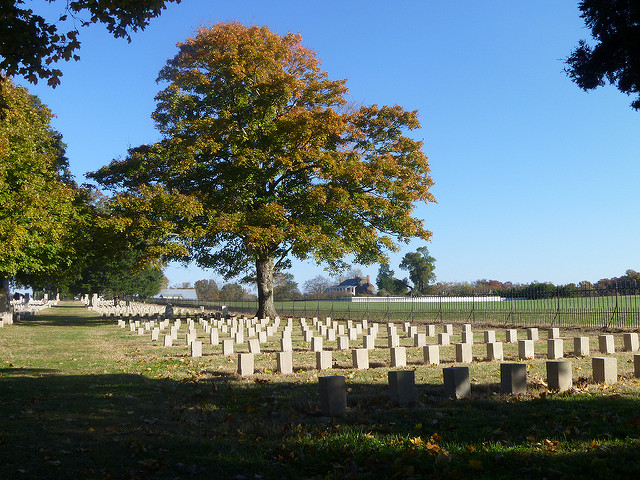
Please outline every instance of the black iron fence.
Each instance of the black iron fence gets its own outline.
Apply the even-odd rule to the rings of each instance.
[[[295,317],[331,317],[337,319],[365,319],[373,321],[419,321],[439,323],[481,323],[520,326],[584,326],[598,328],[640,328],[640,297],[637,288],[595,289],[581,289],[569,292],[559,287],[554,290],[546,288],[537,295],[532,291],[525,297],[492,294],[481,292],[461,296],[393,297],[360,297],[340,299],[292,300],[276,299],[275,305],[280,316]],[[253,315],[257,312],[257,302],[252,300],[246,301],[209,302],[205,301],[153,299],[157,303],[171,303],[176,306],[199,307],[221,311],[224,304],[230,313]]]

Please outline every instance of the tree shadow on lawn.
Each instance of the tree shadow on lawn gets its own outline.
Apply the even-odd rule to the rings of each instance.
[[[638,456],[640,424],[637,400],[619,395],[560,394],[528,399],[496,394],[497,384],[476,389],[471,399],[454,401],[445,397],[441,385],[419,384],[417,404],[403,407],[394,406],[388,398],[387,384],[348,383],[348,414],[330,419],[320,414],[317,382],[274,382],[257,376],[248,380],[233,375],[182,382],[164,378],[153,379],[132,374],[66,376],[44,371],[0,368],[0,478],[326,478],[418,478],[432,476],[439,478],[601,478],[639,473]]]
[[[20,319],[15,321],[16,325],[31,326],[41,326],[45,325],[58,326],[86,326],[117,325],[117,319],[110,317],[102,317],[86,310],[85,306],[75,306],[52,307],[41,312],[35,315],[20,315]]]

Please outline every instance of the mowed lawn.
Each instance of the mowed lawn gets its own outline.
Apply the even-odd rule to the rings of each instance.
[[[191,359],[185,340],[186,324],[184,317],[178,342],[166,349],[147,332],[142,336],[117,326],[114,318],[101,318],[77,303],[62,303],[58,306],[0,329],[0,479],[64,478],[111,479],[150,478],[227,478],[232,479],[293,478],[631,478],[640,474],[640,380],[633,376],[633,352],[622,352],[622,333],[615,332],[619,382],[611,386],[592,383],[591,357],[573,358],[573,336],[590,336],[592,356],[597,356],[597,330],[561,329],[566,359],[572,362],[574,388],[566,393],[549,392],[546,387],[546,336],[543,330],[536,345],[536,360],[527,361],[528,391],[524,396],[504,395],[500,390],[499,362],[485,360],[486,348],[481,343],[482,327],[475,325],[474,362],[469,365],[472,385],[471,399],[449,400],[442,389],[442,367],[456,365],[454,346],[441,347],[441,366],[423,365],[421,348],[414,347],[411,338],[400,339],[407,348],[408,369],[414,370],[419,400],[414,405],[399,407],[390,402],[387,391],[390,366],[385,324],[381,323],[376,349],[370,353],[370,370],[353,370],[350,351],[338,351],[334,343],[325,341],[325,347],[333,350],[333,369],[317,372],[314,355],[302,337],[298,321],[294,319],[294,375],[276,373],[277,334],[256,355],[256,375],[242,378],[237,375],[237,356],[222,356],[220,346],[209,345],[203,329],[197,323],[199,340],[203,340],[204,357]],[[348,388],[348,414],[337,418],[322,417],[318,396],[318,376],[345,375]],[[504,344],[505,361],[517,361],[517,345]],[[496,339],[504,341],[504,330],[496,329]],[[236,353],[249,351],[245,344],[236,346]],[[454,326],[454,341],[458,341],[460,325]]]

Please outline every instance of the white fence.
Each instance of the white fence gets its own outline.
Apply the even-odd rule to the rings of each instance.
[[[468,302],[500,302],[510,300],[499,296],[475,296],[471,297],[467,296],[459,296],[455,297],[443,296],[430,296],[414,297],[398,296],[396,297],[347,297],[332,299],[334,301],[336,300],[357,303],[361,302],[370,303],[445,303]]]

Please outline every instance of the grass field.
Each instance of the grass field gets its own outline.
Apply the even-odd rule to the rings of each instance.
[[[96,317],[78,304],[66,303],[38,316],[0,329],[0,478],[14,479],[53,478],[121,479],[219,478],[242,479],[301,478],[572,478],[630,478],[640,474],[638,455],[640,444],[640,382],[633,375],[633,353],[621,351],[621,334],[615,337],[620,381],[612,387],[591,382],[591,358],[574,358],[570,353],[573,335],[590,335],[592,352],[597,351],[597,330],[562,328],[566,357],[572,362],[574,389],[562,394],[546,391],[546,340],[536,342],[536,359],[528,362],[528,393],[520,396],[502,395],[499,386],[499,362],[484,361],[485,345],[474,345],[474,362],[471,366],[472,398],[455,402],[443,396],[441,367],[454,365],[455,347],[441,347],[441,366],[423,365],[421,352],[407,337],[400,340],[407,348],[408,368],[415,370],[419,402],[406,408],[392,405],[387,396],[387,376],[391,366],[383,327],[375,350],[370,354],[370,370],[353,370],[350,352],[333,351],[333,370],[315,371],[315,357],[296,328],[294,338],[294,375],[275,374],[277,342],[266,343],[256,358],[256,375],[239,378],[235,356],[221,356],[220,346],[204,345],[204,357],[191,359],[186,344],[167,348],[150,340],[150,333],[140,336],[116,326],[115,320]],[[333,419],[320,415],[317,378],[331,373],[346,376],[348,388],[347,415]],[[517,346],[505,344],[505,361],[517,361]],[[474,326],[477,343],[482,337],[480,325]],[[496,330],[498,340],[504,340],[504,330]],[[206,339],[203,331],[198,329],[200,340]],[[243,344],[236,351],[248,351]]]

